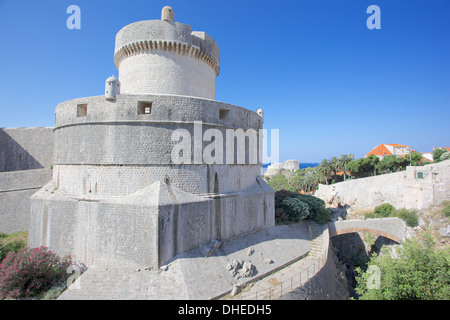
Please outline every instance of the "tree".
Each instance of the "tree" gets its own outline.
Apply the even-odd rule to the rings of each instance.
[[[353,155],[349,154],[351,155],[341,155],[341,157],[339,160],[339,169],[343,171],[344,181],[346,181],[347,171],[347,166],[349,162],[353,160]]]
[[[329,178],[332,171],[329,163],[328,160],[325,159],[324,158],[318,168],[318,171],[320,178],[324,179],[326,185],[328,185],[328,178]]]
[[[307,189],[305,176],[300,173],[301,172],[296,172],[289,180],[288,184],[289,184],[288,190],[292,192],[300,193],[301,191]]]
[[[414,151],[409,154],[405,155],[405,159],[410,163],[413,165],[416,165],[423,157],[424,156],[420,153],[416,151]]]
[[[288,181],[284,175],[279,174],[271,177],[269,181],[267,183],[275,190],[273,191],[286,190],[289,188]]]
[[[450,152],[448,151],[446,152],[444,152],[440,157],[440,161],[442,161],[449,160],[450,158]]]
[[[436,163],[440,162],[441,160],[442,162],[441,156],[447,151],[444,149],[438,148],[434,150],[433,151],[432,153],[433,157],[433,161]]]
[[[364,157],[363,165],[367,173],[372,172],[373,172],[374,177],[376,174],[376,166],[379,161],[379,158],[375,155],[372,154],[365,158]],[[372,174],[367,174],[370,175]]]
[[[340,167],[340,162],[338,158],[336,157],[332,157],[332,158],[329,162],[331,169],[333,172],[334,182],[337,182],[337,172],[339,171]]]
[[[397,157],[394,155],[387,155],[389,156],[385,156],[382,160],[377,163],[376,168],[378,172],[378,173],[395,172],[399,170],[401,168],[405,168],[409,163],[405,158],[401,157]]]
[[[356,160],[353,160],[348,163],[347,168],[351,175],[355,177],[365,177],[373,175],[376,175],[376,166],[379,161],[378,157],[374,155],[369,155],[368,157],[364,158],[360,158]]]

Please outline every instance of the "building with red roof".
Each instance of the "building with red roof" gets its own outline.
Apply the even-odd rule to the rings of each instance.
[[[372,154],[375,155],[381,160],[387,155],[404,156],[407,154],[409,154],[413,151],[411,147],[411,146],[399,144],[380,144],[364,156],[367,157]]]

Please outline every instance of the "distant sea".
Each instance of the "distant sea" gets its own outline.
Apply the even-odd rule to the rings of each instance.
[[[300,169],[304,169],[310,167],[312,168],[317,166],[321,163],[300,163],[299,166]],[[267,170],[267,169],[270,164],[270,163],[268,164],[263,164],[263,176],[264,174]]]

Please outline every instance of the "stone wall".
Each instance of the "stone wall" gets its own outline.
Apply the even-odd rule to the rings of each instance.
[[[0,232],[5,233],[13,233],[28,230],[30,206],[30,198],[34,193],[51,180],[52,176],[52,170],[50,170],[53,160],[53,128],[47,127],[36,128],[0,128]]]
[[[52,178],[52,172],[49,168],[40,169],[20,171],[0,173],[0,232],[5,233],[13,233],[28,230],[29,223],[30,201],[30,197]]]
[[[0,172],[6,172],[44,168],[48,168],[52,165],[53,147],[53,128],[47,127],[36,128],[0,128]]]
[[[98,200],[77,198],[60,191],[53,180],[33,195],[28,242],[29,246],[47,246],[60,255],[71,254],[76,261],[82,262],[89,266],[94,264],[103,258],[114,258],[128,261],[147,266],[158,267],[170,261],[176,254],[196,248],[214,239],[228,240],[237,235],[248,233],[274,226],[274,217],[273,192],[259,176],[256,182],[249,188],[237,194],[227,195],[200,196],[187,193],[164,182],[156,182],[146,188],[126,197],[104,198]]]
[[[412,166],[401,172],[351,180],[346,181],[329,185],[321,185],[314,195],[324,200],[328,206],[347,205],[354,209],[372,209],[381,204],[386,203],[390,203],[397,209],[401,208],[414,209],[424,209],[437,204],[444,200],[450,200],[450,160],[439,163],[422,166]]]

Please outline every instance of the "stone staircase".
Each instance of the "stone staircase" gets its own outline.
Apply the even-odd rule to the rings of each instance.
[[[309,224],[310,238],[311,236],[310,249],[309,256],[312,257],[317,257],[319,258],[323,256],[323,249],[324,241],[326,241],[329,239],[324,239],[324,231],[327,227],[327,225],[320,225],[314,222],[310,222]]]

